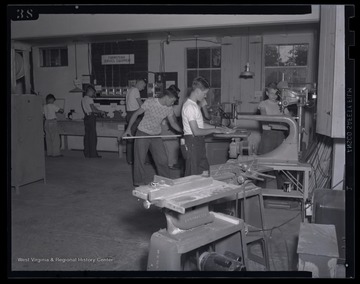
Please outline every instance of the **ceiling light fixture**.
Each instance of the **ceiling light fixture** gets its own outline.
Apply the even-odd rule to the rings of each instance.
[[[247,40],[247,64],[245,66],[245,71],[241,72],[239,78],[250,79],[248,78],[252,78],[256,75],[254,73],[250,71],[249,54],[249,42],[250,44],[249,37],[249,29],[248,27]]]
[[[77,67],[77,46],[75,41],[75,63],[76,79],[74,81],[75,88],[74,88],[68,92],[72,93],[76,93],[83,92],[83,90],[76,85],[79,84],[78,78]]]

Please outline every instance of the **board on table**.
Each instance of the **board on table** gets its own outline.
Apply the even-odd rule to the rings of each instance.
[[[210,177],[194,176],[185,177],[173,180],[173,184],[166,184],[166,179],[163,183],[160,177],[155,177],[153,186],[141,186],[133,190],[133,195],[140,198],[148,201],[159,207],[164,207],[183,214],[185,213],[186,209],[222,198],[230,195],[234,195],[243,190],[242,186],[229,184],[215,180]],[[157,185],[156,179],[159,181]]]

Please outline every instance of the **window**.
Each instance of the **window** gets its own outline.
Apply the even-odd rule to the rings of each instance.
[[[272,82],[276,82],[277,83],[282,80],[283,73],[284,75],[284,80],[288,82],[289,86],[295,86],[305,84],[307,83],[308,74],[309,70],[308,61],[309,44],[266,44],[264,49],[265,51],[265,86]]]
[[[187,51],[186,63],[187,67],[187,87],[191,88],[194,77],[201,76],[209,81],[211,88],[207,96],[207,101],[208,105],[214,105],[221,102],[221,47],[211,47],[209,48],[188,48]]]
[[[68,66],[68,52],[67,47],[57,47],[55,48],[41,48],[39,49],[40,53],[40,67],[51,67]]]

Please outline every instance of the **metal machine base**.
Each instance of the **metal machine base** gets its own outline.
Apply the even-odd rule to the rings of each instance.
[[[245,229],[243,220],[220,213],[210,212],[214,217],[214,221],[210,223],[189,230],[185,230],[176,234],[169,234],[167,230],[163,229],[153,234],[151,238],[147,270],[170,271],[202,270],[198,265],[200,256],[203,252],[214,252],[224,256],[229,251],[238,256],[237,263],[242,262],[244,269],[247,264],[247,250],[242,248],[246,247],[245,236]],[[231,268],[231,263],[225,262],[222,264],[218,264],[219,267],[223,266],[225,271]],[[236,265],[238,270],[240,265]]]

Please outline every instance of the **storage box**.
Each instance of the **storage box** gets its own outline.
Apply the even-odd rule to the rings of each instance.
[[[337,261],[339,256],[336,233],[334,225],[330,225],[306,223],[301,223],[300,226],[299,238],[297,252],[299,257],[298,268],[299,271],[308,271],[312,272],[312,278],[334,278],[336,269]]]
[[[345,225],[346,221],[345,212],[345,190],[317,189],[316,189],[314,192],[313,204],[314,204],[312,223],[323,224],[331,224],[335,225],[336,232],[337,236],[339,255],[338,263],[345,263],[346,245],[346,234]]]

